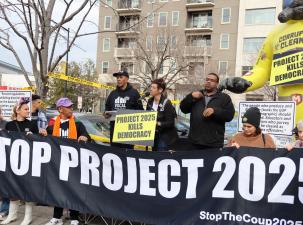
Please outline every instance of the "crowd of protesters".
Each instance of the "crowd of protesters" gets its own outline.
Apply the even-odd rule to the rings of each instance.
[[[73,115],[73,104],[69,98],[61,98],[57,100],[56,105],[59,115],[51,119],[48,124],[46,115],[42,109],[41,111],[41,98],[37,95],[32,95],[32,110],[31,112],[28,104],[31,100],[28,98],[21,98],[14,107],[12,112],[11,121],[5,122],[0,116],[0,128],[8,131],[21,132],[27,135],[34,134],[39,134],[45,136],[50,135],[63,138],[67,138],[85,142],[90,141],[90,137],[86,129],[84,124],[79,121],[77,121]],[[2,220],[1,224],[9,224],[17,220],[19,207],[20,203],[18,199],[3,195],[2,198],[2,204],[0,210],[0,220]],[[62,225],[63,223],[62,219],[63,209],[59,207],[54,207],[53,218],[46,225]],[[30,202],[25,202],[25,211],[24,218],[21,225],[29,225],[32,221],[32,210],[34,203]],[[78,211],[70,210],[70,215],[71,225],[79,225],[78,217],[79,213]]]
[[[129,74],[125,71],[121,71],[113,74],[117,81],[117,87],[109,95],[106,102],[105,107],[104,117],[110,120],[110,145],[119,148],[133,149],[134,145],[114,143],[112,139],[115,125],[114,120],[115,114],[120,110],[144,110],[142,101],[149,95],[151,96],[146,102],[146,111],[156,111],[157,115],[156,128],[153,151],[164,151],[175,150],[178,142],[178,136],[175,124],[175,120],[177,116],[175,109],[166,92],[166,82],[162,79],[156,79],[151,81],[150,92],[141,98],[139,92],[129,84]],[[206,76],[202,89],[190,93],[181,101],[180,106],[181,111],[186,114],[190,114],[190,120],[189,141],[191,145],[190,150],[200,150],[216,148],[222,148],[224,144],[225,123],[231,121],[234,116],[235,110],[230,96],[218,90],[219,81],[219,77],[216,73],[211,73]],[[73,114],[73,104],[69,98],[61,98],[57,100],[56,105],[59,115],[51,119],[48,123],[46,115],[41,108],[42,99],[37,95],[32,95],[32,109],[31,113],[28,104],[31,100],[26,98],[21,98],[18,103],[14,106],[10,122],[4,121],[0,114],[0,130],[4,129],[8,131],[21,132],[28,134],[37,134],[45,136],[49,135],[64,138],[72,139],[86,142],[92,140],[86,130],[85,125],[76,119]],[[269,148],[275,149],[276,146],[270,134],[263,133],[260,127],[261,121],[261,113],[258,108],[252,107],[247,110],[242,117],[243,131],[234,135],[230,140],[227,146],[234,147],[238,149],[242,147]],[[19,201],[4,194],[2,197],[2,204],[0,210],[0,216],[1,224],[9,224],[17,219],[19,206]],[[296,127],[296,141],[288,144],[284,147],[290,152],[293,148],[303,148],[303,121],[299,121]],[[63,209],[59,207],[54,207],[53,218],[45,225],[63,225],[62,217]],[[32,213],[33,203],[25,202],[25,215],[21,225],[29,225],[32,221]],[[71,225],[75,225],[79,224],[78,218],[79,212],[74,210],[70,210]]]

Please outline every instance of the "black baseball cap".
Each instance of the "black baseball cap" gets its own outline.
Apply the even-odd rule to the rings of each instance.
[[[34,94],[32,94],[32,101],[39,99],[40,99],[42,98],[38,95]]]
[[[127,71],[119,71],[113,74],[114,77],[121,76],[125,76],[129,78],[129,75]]]

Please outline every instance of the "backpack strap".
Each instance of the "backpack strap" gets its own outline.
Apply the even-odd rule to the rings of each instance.
[[[262,139],[264,144],[264,148],[266,145],[266,138],[264,133],[262,133]]]

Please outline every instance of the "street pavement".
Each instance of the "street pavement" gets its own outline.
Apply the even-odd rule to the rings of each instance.
[[[32,225],[45,225],[52,217],[53,213],[53,209],[52,207],[42,206],[34,206],[33,211],[33,220],[31,224]],[[24,215],[24,205],[21,205],[19,209],[18,220],[12,223],[9,224],[11,225],[20,225],[23,219]],[[101,223],[101,219],[100,218],[93,221],[89,221],[88,225],[99,225],[104,224],[106,223]],[[70,221],[66,219],[65,220],[64,225],[69,225],[70,223]],[[64,210],[64,216],[67,216],[68,212],[67,210]]]

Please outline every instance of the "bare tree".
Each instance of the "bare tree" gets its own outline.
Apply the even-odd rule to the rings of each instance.
[[[118,44],[118,48],[125,49],[129,57],[128,61],[123,58],[118,62],[121,66],[121,69],[126,69],[132,73],[132,79],[136,82],[141,84],[143,89],[145,89],[150,85],[151,81],[158,78],[162,78],[166,81],[168,88],[172,88],[177,83],[189,83],[189,72],[194,62],[197,62],[203,58],[204,48],[194,48],[197,50],[186,55],[187,43],[183,36],[178,34],[178,31],[167,27],[165,28],[158,28],[153,30],[151,34],[142,32],[138,35],[131,38],[119,38]]]
[[[22,70],[29,85],[32,85],[28,77],[29,75],[24,66],[24,59],[21,58],[13,42],[17,40],[25,44],[31,62],[32,72],[35,78],[35,82],[37,86],[37,91],[41,96],[45,97],[48,90],[48,73],[53,71],[61,60],[75,43],[76,39],[80,36],[79,32],[86,21],[86,19],[93,6],[96,4],[97,0],[82,0],[80,5],[79,1],[71,0],[66,0],[60,1],[50,0],[46,1],[42,0],[2,0],[0,3],[0,45],[13,53],[18,63]],[[58,50],[58,42],[60,38],[67,39],[61,33],[64,25],[73,20],[77,16],[81,18],[80,22],[73,28],[75,31],[72,36],[67,48]],[[61,16],[54,10],[60,3],[60,10],[62,10]]]

